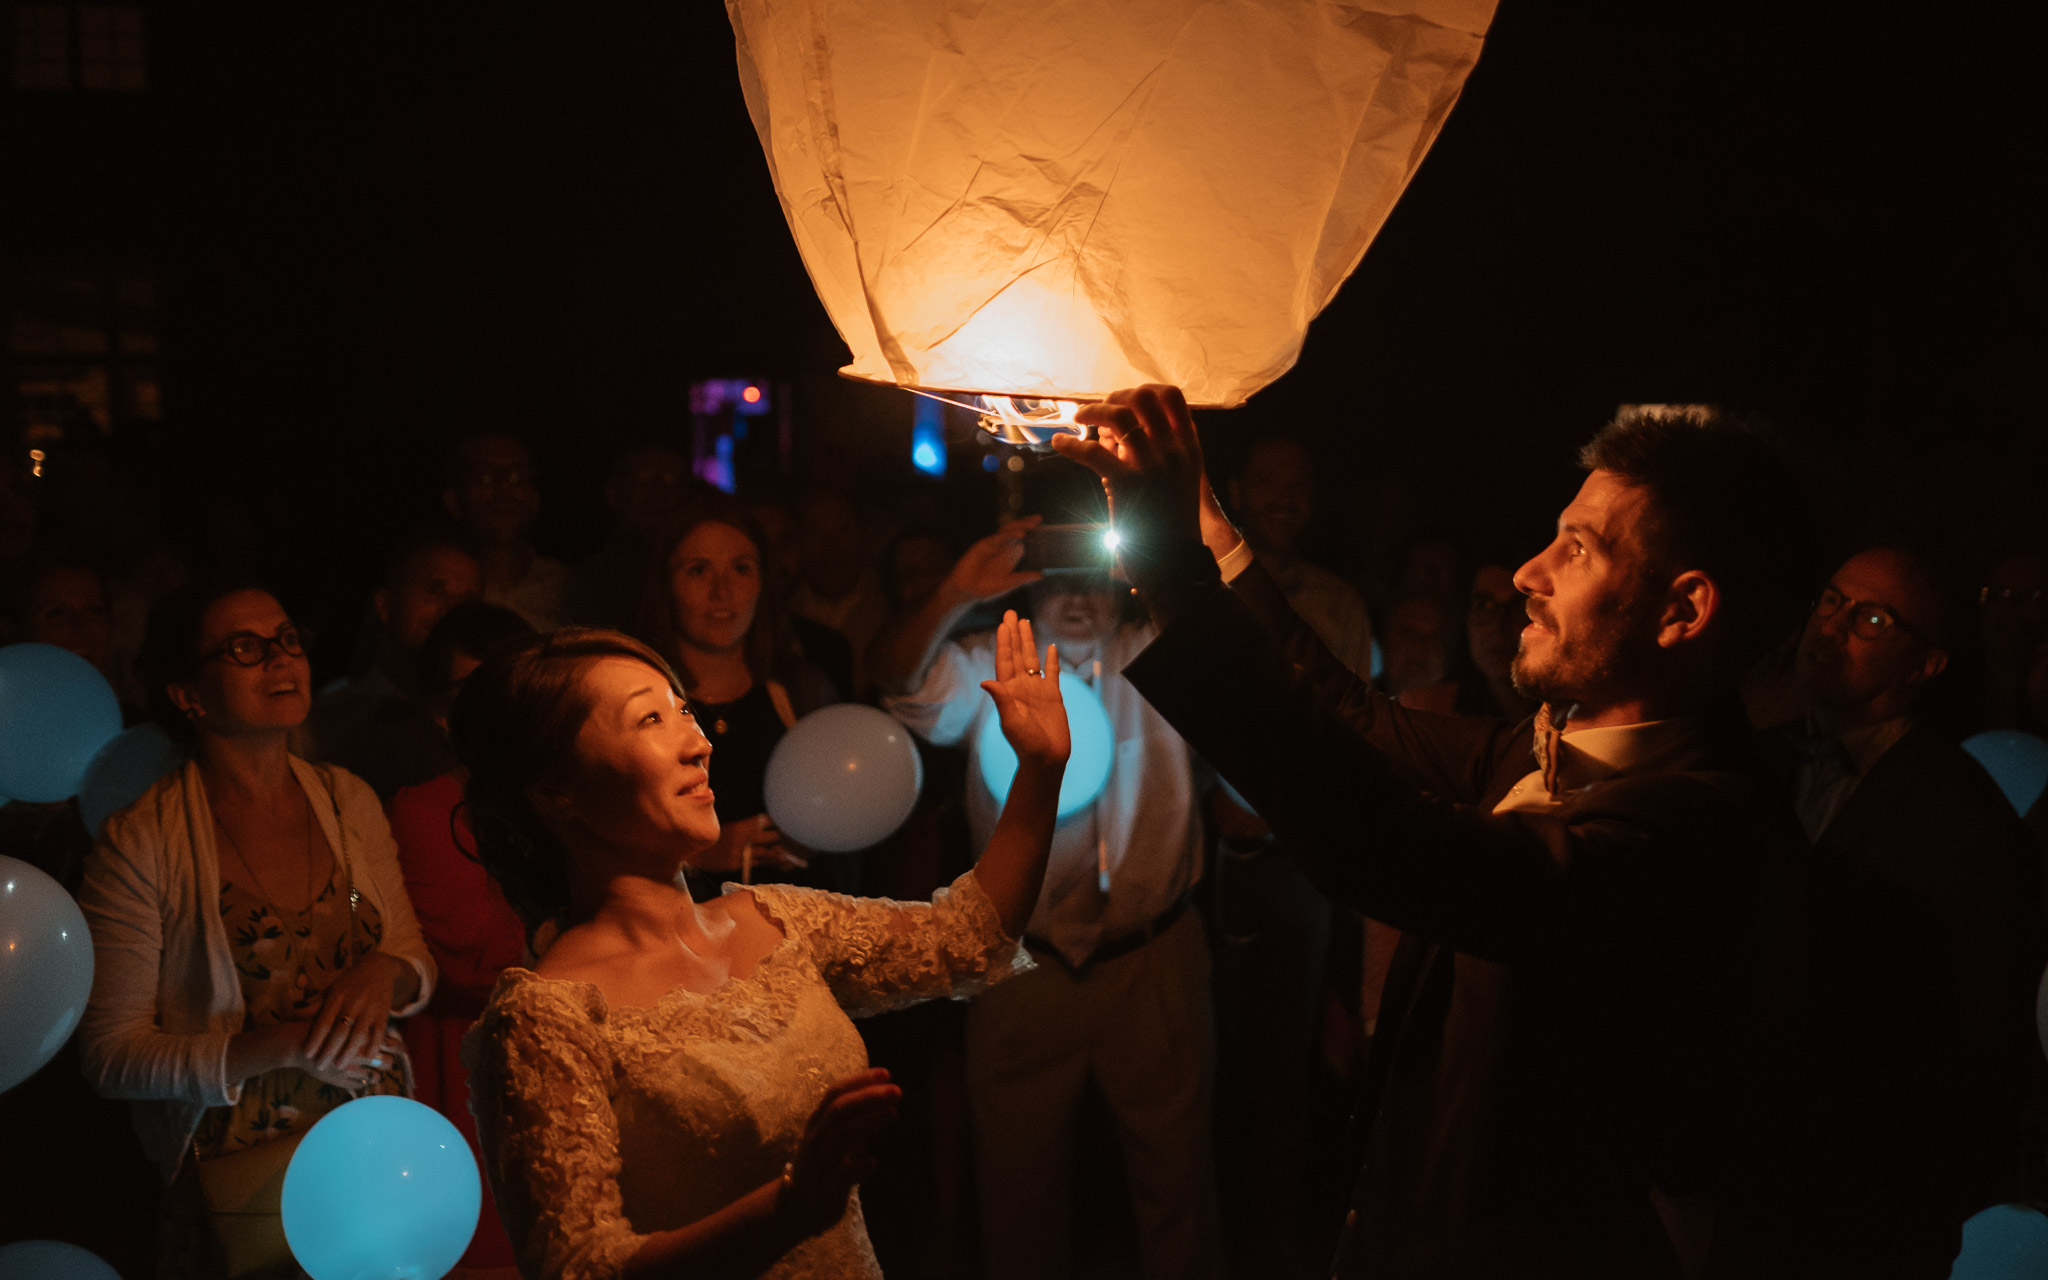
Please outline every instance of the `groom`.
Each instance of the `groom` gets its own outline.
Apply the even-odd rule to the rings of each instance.
[[[1248,799],[1331,898],[1402,930],[1366,1071],[1360,1117],[1364,1161],[1337,1255],[1339,1276],[1642,1280],[1679,1274],[1678,1251],[1702,1252],[1709,1167],[1723,1151],[1738,995],[1768,865],[1799,847],[1789,811],[1758,775],[1734,682],[1766,641],[1794,625],[1803,589],[1804,503],[1773,451],[1741,424],[1695,412],[1623,414],[1582,451],[1588,474],[1546,547],[1514,575],[1530,616],[1513,669],[1517,686],[1544,703],[1532,725],[1413,713],[1374,693],[1330,655],[1235,534],[1207,489],[1194,423],[1178,389],[1147,385],[1080,411],[1100,439],[1057,438],[1054,446],[1104,478],[1131,575],[1161,631],[1126,674],[1167,720]]]

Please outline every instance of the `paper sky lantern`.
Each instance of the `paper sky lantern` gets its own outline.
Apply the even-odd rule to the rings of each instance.
[[[1195,404],[1235,406],[1293,365],[1308,325],[1358,263],[1443,124],[1478,56],[1494,0],[777,0],[728,0],[743,88],[789,225],[823,302],[854,357],[846,376],[903,386],[1010,397],[1086,400],[1145,381],[1177,383]],[[1023,414],[1058,418],[1059,410],[1027,403]]]

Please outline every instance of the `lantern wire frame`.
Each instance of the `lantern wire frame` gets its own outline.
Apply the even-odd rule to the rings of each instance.
[[[948,389],[934,389],[896,384],[911,393],[976,414],[978,427],[996,440],[1017,448],[1049,452],[1052,437],[1064,433],[1083,439],[1092,439],[1092,427],[1074,421],[1081,407],[1096,400],[1022,396]],[[1192,404],[1190,410],[1212,410],[1220,407],[1208,404]],[[852,381],[872,381],[843,372]]]
[[[1062,433],[1088,438],[1089,428],[1073,420],[1085,401],[960,392],[966,399],[957,399],[920,388],[904,388],[917,395],[975,413],[979,427],[995,439],[1018,448],[1049,449],[1052,436]]]
[[[957,399],[918,387],[903,387],[905,391],[944,403],[975,416],[975,425],[994,438],[1019,449],[1053,449],[1053,437],[1062,433],[1087,439],[1087,428],[1072,418],[1081,411],[1085,399],[1035,399],[1029,395],[985,395],[971,391],[960,391],[968,399]]]
[[[985,393],[957,392],[963,399],[916,387],[905,387],[910,393],[974,413],[980,429],[999,441],[1018,448],[1049,450],[1052,437],[1064,433],[1084,439],[1091,438],[1091,427],[1074,421],[1081,407],[1093,401],[1040,397],[1027,397]],[[1210,408],[1214,406],[1189,406],[1193,408]]]

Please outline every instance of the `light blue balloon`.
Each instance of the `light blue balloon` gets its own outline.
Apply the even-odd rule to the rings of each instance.
[[[1059,678],[1072,744],[1059,796],[1057,815],[1061,820],[1093,803],[1105,786],[1114,762],[1115,736],[1097,692],[1075,674],[1062,671]],[[985,714],[975,745],[982,778],[999,805],[1006,801],[1019,764],[1015,751],[1002,735],[999,717],[992,707]]]
[[[1988,771],[2017,811],[2023,815],[2031,809],[2048,786],[2048,743],[2030,734],[2014,730],[1991,730],[1973,736],[1962,743],[1963,749],[1973,756]]]
[[[1952,1267],[1951,1280],[2037,1280],[2048,1275],[2048,1218],[2033,1208],[2018,1204],[1995,1205],[1976,1214],[1964,1224],[1962,1248]]]
[[[78,793],[82,818],[88,832],[97,838],[107,818],[132,804],[159,779],[184,764],[186,751],[156,724],[143,724],[120,732],[97,752],[88,766]]]
[[[44,1066],[75,1030],[90,994],[94,967],[91,936],[81,910],[60,884],[35,866],[11,857],[0,856],[0,1093],[12,1088]]]
[[[280,1200],[285,1238],[300,1266],[315,1280],[360,1280],[404,1277],[413,1280],[437,1280],[455,1266],[473,1238],[481,1207],[481,1184],[477,1164],[465,1139],[450,1121],[423,1103],[396,1096],[373,1096],[348,1102],[320,1119],[301,1141],[288,1166]]]
[[[116,1270],[92,1252],[72,1244],[47,1240],[29,1240],[0,1245],[0,1280],[122,1280]]]
[[[21,643],[0,648],[0,762],[0,794],[31,803],[52,803],[76,796],[87,766],[97,751],[122,730],[119,705],[111,686],[92,664],[65,649],[40,643]]]
[[[822,852],[850,852],[871,847],[897,830],[913,811],[923,783],[922,761],[909,731],[883,711],[857,704],[835,704],[810,713],[790,728],[772,752],[763,781],[766,810],[777,828],[802,845]],[[717,758],[712,756],[711,784],[717,786]]]

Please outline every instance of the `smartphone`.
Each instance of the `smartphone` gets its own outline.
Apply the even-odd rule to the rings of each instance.
[[[1107,573],[1113,566],[1113,550],[1108,540],[1109,524],[1043,524],[1027,532],[1023,539],[1023,553],[1018,565],[1020,569],[1047,573],[1080,572]]]

